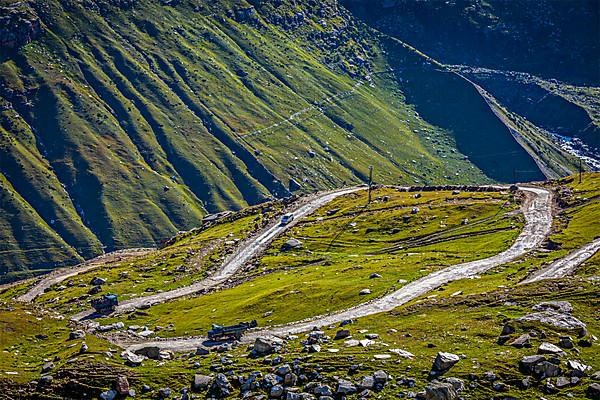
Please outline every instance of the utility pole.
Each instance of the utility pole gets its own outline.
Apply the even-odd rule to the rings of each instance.
[[[368,204],[372,203],[371,202],[372,181],[373,171],[373,165],[370,165],[369,168],[369,173],[368,192]]]

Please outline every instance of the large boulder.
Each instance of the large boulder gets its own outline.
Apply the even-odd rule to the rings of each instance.
[[[425,387],[425,400],[454,400],[458,397],[457,393],[452,384],[439,382],[434,382]]]
[[[81,330],[75,330],[70,332],[69,337],[70,340],[75,340],[85,338],[85,331]]]
[[[571,315],[554,311],[541,311],[518,318],[517,321],[524,322],[538,322],[561,330],[572,331],[577,333],[581,337],[585,336],[587,332],[585,323],[576,318]]]

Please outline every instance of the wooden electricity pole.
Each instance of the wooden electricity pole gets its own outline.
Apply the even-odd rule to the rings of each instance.
[[[370,204],[372,199],[371,197],[372,185],[373,169],[373,165],[370,165],[369,168],[369,173],[368,192],[368,204]]]

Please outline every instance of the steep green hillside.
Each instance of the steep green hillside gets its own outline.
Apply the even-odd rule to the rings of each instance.
[[[334,1],[170,1],[148,0],[24,1],[2,0],[0,24],[0,174],[3,192],[12,200],[2,203],[0,251],[9,256],[0,261],[0,273],[48,268],[97,255],[103,251],[135,246],[154,246],[177,232],[199,226],[204,215],[227,209],[238,209],[299,190],[306,192],[361,183],[367,179],[369,165],[373,165],[378,183],[460,183],[543,179],[542,171],[471,84],[414,49],[367,26]],[[41,238],[35,245],[26,236]]]

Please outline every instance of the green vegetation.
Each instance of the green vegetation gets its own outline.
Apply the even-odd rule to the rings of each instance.
[[[166,291],[189,285],[202,279],[217,268],[234,249],[239,241],[247,237],[271,222],[281,213],[282,202],[275,202],[246,209],[209,225],[207,228],[184,233],[176,237],[169,246],[142,256],[130,257],[101,265],[64,282],[55,285],[37,299],[36,303],[69,314],[89,309],[89,301],[92,297],[88,293],[93,286],[89,283],[97,276],[107,280],[107,284],[102,286],[102,292],[118,294],[121,301],[137,297],[153,294],[159,290]]]
[[[290,180],[294,178],[304,192],[365,182],[370,164],[375,168],[378,183],[468,183],[512,180],[513,165],[505,164],[504,153],[511,151],[519,160],[518,169],[535,171],[526,178],[541,177],[537,168],[470,84],[451,73],[431,70],[442,66],[413,47],[383,36],[357,20],[336,2],[256,3],[221,1],[166,5],[155,1],[117,2],[104,0],[66,3],[51,1],[18,4],[17,11],[44,25],[44,30],[12,50],[3,50],[0,60],[0,175],[2,196],[7,198],[0,221],[1,252],[7,255],[0,267],[1,280],[28,275],[30,270],[51,268],[100,254],[103,250],[153,246],[177,232],[198,226],[205,213],[240,208],[289,193]],[[489,162],[482,146],[502,154],[497,162]],[[14,223],[17,213],[28,234],[24,235]],[[41,237],[43,246],[33,246],[29,237]],[[15,2],[3,1],[2,8]]]
[[[170,330],[160,333],[165,336],[203,335],[212,323],[232,323],[256,318],[261,325],[280,324],[343,309],[380,296],[422,276],[449,265],[491,256],[509,247],[520,231],[521,217],[511,212],[518,206],[510,201],[510,196],[496,193],[463,193],[455,196],[450,192],[425,192],[417,199],[410,193],[384,188],[374,192],[375,203],[365,209],[366,193],[353,194],[335,200],[292,229],[287,235],[277,239],[259,262],[251,269],[237,278],[238,286],[199,297],[178,300],[154,306],[142,315],[135,313],[130,316],[132,325],[169,326]],[[303,249],[283,252],[279,249],[291,236],[303,242]],[[360,296],[359,291],[365,288],[371,289],[371,295]],[[375,272],[383,277],[375,279],[368,278]],[[340,209],[335,214],[328,216],[328,210]],[[419,207],[418,214],[411,214],[413,207]]]

